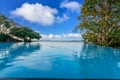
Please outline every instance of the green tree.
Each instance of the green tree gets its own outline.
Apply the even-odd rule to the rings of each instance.
[[[4,23],[6,19],[6,17],[1,14],[0,15],[0,25]]]
[[[15,27],[10,30],[10,34],[11,34],[18,37],[23,38],[26,40],[27,37],[31,39],[35,39],[33,38],[40,39],[41,38],[40,34],[35,32],[31,29],[26,27]]]
[[[7,21],[4,22],[4,23],[6,27],[6,28],[10,28],[11,26],[9,22]]]
[[[83,37],[85,40],[86,41],[94,43],[99,45],[108,46],[112,44],[114,42],[116,42],[116,37],[112,37],[117,35],[117,40],[119,36],[120,39],[120,34],[117,33],[120,33],[120,0],[84,0],[84,2],[83,6],[81,10],[81,15],[79,17],[80,23],[81,24],[77,26],[76,29],[79,30],[79,29],[84,31]]]
[[[11,27],[20,26],[19,24],[15,23],[12,19],[8,19],[7,17],[2,14],[0,14],[0,25],[5,24],[3,25],[7,28],[11,28],[9,27],[13,26]]]
[[[9,36],[9,35],[1,33],[0,34],[0,42],[7,42],[8,40],[8,42],[13,39]]]

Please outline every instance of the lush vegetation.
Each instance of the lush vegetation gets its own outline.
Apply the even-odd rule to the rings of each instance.
[[[40,39],[41,37],[39,33],[38,35],[38,33],[33,31],[32,29],[25,27],[15,27],[11,29],[10,34],[17,36],[24,39],[26,42],[27,38],[30,39]]]
[[[14,40],[9,36],[5,34],[1,33],[0,33],[0,42],[11,42],[9,41]]]
[[[15,23],[13,20],[9,19],[3,15],[1,13],[0,16],[0,25],[4,24],[4,26],[8,28],[12,27],[19,26],[19,24]]]
[[[24,41],[31,41],[31,39],[40,39],[41,38],[40,34],[27,27],[24,27],[14,22],[13,20],[9,19],[3,15],[1,13],[0,16],[0,42],[4,42],[12,40],[13,41],[21,41],[19,40],[15,40],[18,38],[24,39]],[[12,37],[15,37],[13,36],[18,37],[16,39]]]
[[[80,24],[74,29],[77,30],[82,30],[83,37],[86,42],[91,42],[95,44],[105,46],[120,47],[120,0],[84,0],[84,4],[81,10],[81,15],[79,16]]]

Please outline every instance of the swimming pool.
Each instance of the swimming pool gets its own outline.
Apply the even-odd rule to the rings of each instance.
[[[22,42],[18,43],[0,43],[0,78],[55,78],[74,79],[88,79],[99,78],[112,79],[116,79],[120,78],[120,50],[107,47],[98,46],[91,44],[86,44],[83,42],[35,42],[27,43]]]

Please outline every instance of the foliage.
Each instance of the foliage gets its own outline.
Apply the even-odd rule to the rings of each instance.
[[[3,25],[2,29],[4,27],[8,29],[9,31],[10,29],[10,33],[7,33],[7,34],[3,32],[1,33],[0,34],[0,38],[1,40],[0,41],[6,41],[7,37],[9,40],[10,36],[9,35],[15,36],[19,38],[22,38],[26,41],[30,41],[30,39],[40,39],[41,37],[39,33],[35,32],[31,29],[27,27],[23,27],[20,25],[16,23],[11,19],[9,19],[3,15],[1,13],[0,16],[0,26]],[[17,40],[12,40],[15,41]]]
[[[7,28],[10,28],[11,26],[9,22],[7,21],[4,22],[4,23]]]
[[[120,0],[85,0],[85,2],[81,10],[81,15],[78,17],[80,21],[80,25],[78,25],[75,29],[84,31],[83,36],[83,37],[85,40],[85,41],[94,43],[95,44],[106,46],[112,46],[116,44],[120,44]]]
[[[6,19],[6,17],[2,15],[0,15],[0,25],[3,24]]]
[[[36,38],[37,39],[41,38],[40,34],[37,33],[33,31],[33,30],[26,27],[15,27],[11,29],[10,34],[14,35],[18,37],[26,39],[28,36],[31,40],[32,39]]]
[[[19,25],[13,21],[14,20],[9,19],[3,15],[1,13],[0,16],[0,25],[4,24],[5,27],[10,28],[11,27]]]
[[[11,39],[13,39],[11,37],[5,34],[1,33],[0,34],[0,42],[6,42],[7,40],[7,42]]]

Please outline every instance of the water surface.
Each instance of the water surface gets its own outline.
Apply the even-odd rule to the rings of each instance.
[[[82,42],[33,42],[31,43],[0,43],[0,78],[56,78],[75,79],[81,79],[92,78],[90,79],[97,78],[116,79],[120,79],[120,50],[107,47],[103,47],[90,44],[85,44]]]

